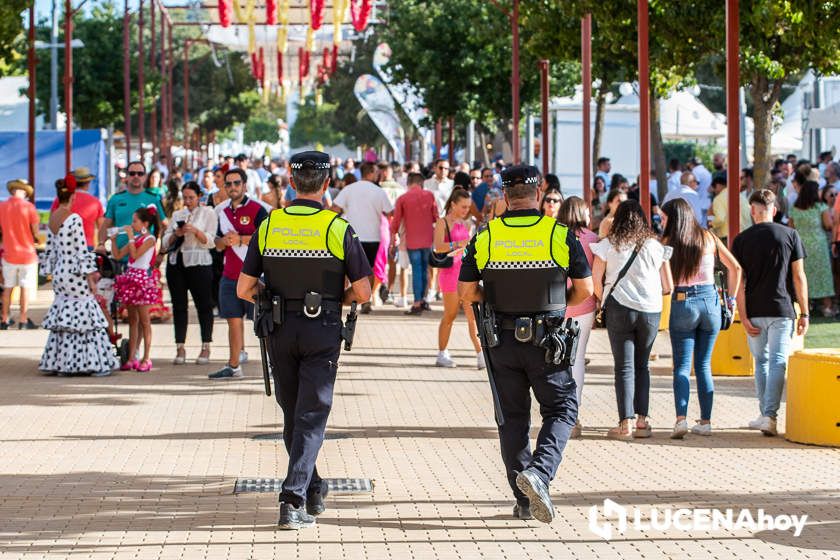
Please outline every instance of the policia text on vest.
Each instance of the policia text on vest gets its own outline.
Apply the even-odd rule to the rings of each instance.
[[[476,234],[465,250],[459,278],[459,295],[467,302],[480,304],[478,321],[495,403],[502,458],[516,503],[513,516],[522,519],[534,518],[547,523],[554,515],[548,487],[559,466],[566,443],[577,419],[578,406],[574,381],[570,369],[578,332],[576,321],[564,318],[566,304],[578,304],[593,294],[591,272],[580,243],[568,229],[551,218],[540,215],[539,173],[533,166],[515,166],[503,172],[502,181],[508,209],[501,217],[490,221],[487,228]],[[531,390],[539,402],[542,424],[533,453],[529,441]],[[567,293],[567,279],[573,284]]]
[[[315,525],[315,516],[323,512],[326,487],[316,468],[316,459],[323,442],[327,421],[331,409],[342,338],[349,349],[355,322],[355,303],[369,302],[371,289],[368,276],[372,274],[362,246],[350,225],[335,213],[322,208],[320,200],[329,183],[329,156],[320,152],[305,152],[290,159],[292,185],[299,193],[289,207],[272,211],[251,240],[237,287],[239,298],[252,299],[258,296],[258,280],[262,275],[265,286],[259,293],[255,329],[267,354],[263,358],[274,382],[275,397],[283,412],[283,434],[289,461],[280,496],[281,505],[278,526],[285,529],[298,529]],[[352,304],[346,326],[341,321],[342,303]]]

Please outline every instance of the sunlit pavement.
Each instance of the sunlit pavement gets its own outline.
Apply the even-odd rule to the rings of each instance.
[[[342,354],[334,405],[318,469],[327,477],[372,479],[373,493],[330,496],[314,530],[278,532],[275,493],[233,493],[236,479],[283,477],[287,457],[281,442],[270,437],[281,430],[279,407],[263,393],[257,341],[249,332],[246,379],[211,383],[205,376],[226,358],[226,327],[217,320],[212,367],[170,365],[174,352],[172,324],[154,325],[153,372],[119,373],[107,378],[40,376],[35,369],[48,332],[11,330],[0,333],[0,423],[3,441],[0,456],[0,556],[11,558],[354,558],[840,558],[840,449],[805,446],[746,430],[746,423],[758,415],[751,378],[717,378],[712,437],[688,435],[682,442],[669,439],[674,414],[667,332],[659,334],[651,393],[653,438],[626,443],[605,440],[606,430],[617,422],[610,356],[605,331],[594,332],[582,407],[583,438],[570,442],[552,490],[557,515],[552,525],[511,520],[512,499],[502,470],[486,374],[476,370],[462,317],[456,325],[451,347],[458,369],[433,368],[439,311],[415,319],[389,306],[360,318],[354,351]],[[733,509],[736,522],[743,507],[753,516],[808,515],[802,534],[759,526],[650,528],[651,514],[663,519],[666,508]],[[628,511],[629,524],[622,534],[617,515],[603,516],[603,501],[610,498]],[[194,360],[200,344],[195,320],[189,330],[188,358]],[[590,507],[596,506],[596,529],[611,523],[611,540],[590,528]],[[689,423],[700,415],[694,395],[689,410]],[[686,522],[712,514],[703,511],[683,514]],[[31,314],[39,321],[45,310],[42,305]],[[638,507],[641,526],[633,522]]]

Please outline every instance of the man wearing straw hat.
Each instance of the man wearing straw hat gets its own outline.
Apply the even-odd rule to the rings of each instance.
[[[28,199],[34,195],[34,188],[23,179],[16,179],[8,182],[7,187],[11,195],[8,200],[0,203],[0,233],[3,243],[2,266],[3,283],[2,306],[2,317],[0,317],[0,330],[6,330],[14,323],[9,320],[12,291],[16,286],[20,288],[19,297],[20,313],[18,329],[35,329],[39,328],[27,316],[26,287],[37,283],[37,256],[35,248],[35,241],[39,225],[39,217],[35,207]]]
[[[96,234],[104,218],[104,209],[99,199],[88,192],[89,188],[96,176],[86,167],[79,167],[71,171],[77,182],[76,196],[71,211],[81,217],[87,246],[91,250],[96,244]],[[54,198],[51,208],[52,213],[58,206],[58,199]]]

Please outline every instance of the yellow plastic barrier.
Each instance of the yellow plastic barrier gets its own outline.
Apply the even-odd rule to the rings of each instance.
[[[746,333],[737,311],[730,329],[720,332],[713,349],[711,364],[712,374],[720,376],[754,376],[754,361],[750,352]],[[791,344],[791,353],[804,348],[804,337],[794,334]],[[796,304],[797,315],[799,308]]]
[[[671,294],[663,295],[663,305],[661,314],[659,327],[658,327],[660,331],[668,330],[669,326],[669,321],[671,305]]]
[[[787,403],[785,436],[789,441],[819,445],[840,447],[840,349],[813,349],[797,351],[790,358],[787,376]]]

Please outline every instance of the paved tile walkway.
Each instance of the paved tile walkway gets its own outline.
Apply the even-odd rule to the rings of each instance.
[[[717,378],[713,437],[668,440],[673,413],[668,336],[661,332],[651,392],[654,438],[630,443],[607,441],[603,434],[616,421],[608,345],[602,332],[593,336],[581,415],[585,428],[583,438],[571,442],[552,490],[558,518],[550,525],[509,519],[512,502],[502,471],[485,373],[475,371],[463,321],[456,324],[452,347],[458,370],[432,368],[438,314],[409,320],[391,308],[361,318],[354,350],[342,356],[334,407],[319,465],[325,476],[369,478],[375,483],[372,494],[330,497],[316,529],[294,533],[276,531],[276,495],[255,493],[232,494],[236,478],[282,477],[286,458],[281,442],[253,437],[279,433],[279,408],[263,394],[256,340],[248,334],[248,349],[252,357],[245,380],[210,383],[203,366],[169,366],[174,349],[170,325],[154,326],[154,370],[147,374],[125,373],[106,378],[59,378],[38,376],[36,366],[47,332],[0,332],[0,440],[0,555],[4,558],[171,558],[176,559],[360,558],[840,558],[840,450],[799,445],[743,429],[757,413],[751,379]],[[650,508],[761,508],[768,514],[808,515],[802,536],[794,537],[792,531],[740,528],[683,532],[629,529],[608,541],[589,530],[589,509],[608,498],[628,507],[640,507],[646,520]],[[198,354],[197,327],[190,326],[189,356]],[[217,321],[215,340],[226,341],[225,325]],[[688,410],[690,419],[698,414],[696,398]],[[213,364],[222,364],[223,352],[217,347]]]

